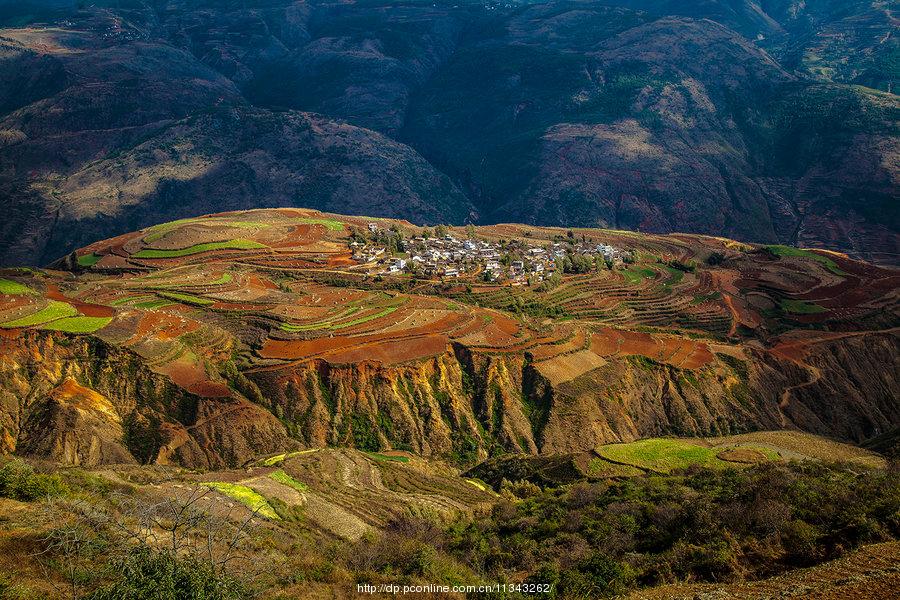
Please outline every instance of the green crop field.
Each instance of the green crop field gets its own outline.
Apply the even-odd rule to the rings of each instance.
[[[669,266],[665,266],[666,271],[669,273],[669,278],[664,282],[666,286],[667,285],[676,285],[681,282],[684,276],[684,271]]]
[[[146,301],[155,298],[154,296],[150,295],[142,295],[140,296],[130,296],[117,299],[111,302],[109,302],[109,306],[119,306],[133,303],[137,302]]]
[[[379,461],[408,463],[410,458],[403,456],[386,455],[380,453],[370,452],[366,452],[365,454],[370,457],[374,459]]]
[[[0,278],[0,294],[12,295],[35,294],[35,290],[29,287],[14,281],[7,279]]]
[[[817,304],[807,302],[798,300],[788,299],[782,299],[780,302],[780,307],[786,312],[797,314],[818,314],[826,311],[827,309]]]
[[[272,456],[261,461],[262,466],[272,466],[281,463],[290,458],[301,455],[314,452],[318,449],[308,449],[288,453],[284,453]]]
[[[331,329],[341,329],[365,323],[388,315],[396,311],[400,306],[392,306],[379,311],[379,312],[364,316],[347,322],[335,324],[331,325]]]
[[[354,306],[332,317],[317,322],[303,324],[281,323],[279,326],[283,331],[294,332],[311,331],[330,328],[335,320],[342,319],[359,312],[360,307]]]
[[[132,255],[134,258],[176,258],[209,251],[235,249],[240,250],[261,249],[268,248],[264,244],[241,238],[220,242],[213,242],[198,244],[184,248],[171,250],[151,249],[143,249]]]
[[[77,260],[78,265],[84,267],[90,267],[97,263],[97,262],[103,257],[94,253],[83,255],[78,257]]]
[[[361,310],[360,307],[354,307],[347,311],[337,316],[327,320],[306,324],[279,323],[279,328],[292,333],[325,329],[336,330],[342,329],[365,323],[388,315],[396,311],[401,305],[397,305],[387,307],[377,312],[359,317],[350,321],[335,323],[337,319],[345,318]]]
[[[630,285],[634,285],[639,283],[645,279],[653,279],[655,276],[655,271],[646,267],[642,268],[640,267],[632,266],[622,272],[623,276]]]
[[[149,228],[150,233],[143,238],[143,242],[151,243],[160,239],[170,232],[184,225],[195,224],[204,224],[239,228],[244,229],[262,229],[270,226],[266,223],[257,221],[234,221],[211,218],[188,218],[160,224]]]
[[[344,223],[334,219],[300,218],[299,218],[293,220],[302,224],[319,224],[324,226],[331,231],[342,231],[344,228]]]
[[[264,496],[244,485],[221,482],[204,482],[203,485],[219,492],[243,504],[260,515],[273,520],[280,520],[280,518],[269,503]]]
[[[840,269],[834,261],[830,258],[812,251],[783,245],[773,245],[765,247],[769,252],[781,257],[797,257],[810,259],[820,263],[828,269],[832,273],[839,276],[845,276],[848,274]]]
[[[681,469],[696,465],[718,468],[735,467],[735,463],[721,460],[716,456],[726,448],[711,448],[695,444],[685,440],[658,438],[620,444],[613,444],[600,447],[597,452],[604,459],[644,469],[666,473],[676,469]],[[754,447],[751,448],[761,451],[768,459],[777,459],[777,454],[768,449]]]
[[[92,333],[107,325],[112,321],[112,317],[95,317],[77,316],[75,317],[68,317],[56,320],[41,326],[40,329],[50,330],[76,334],[81,334]]]
[[[307,491],[308,487],[303,483],[296,480],[284,471],[280,469],[268,475],[269,477],[277,482],[291,487],[301,493]]]
[[[67,303],[51,300],[48,305],[38,311],[27,316],[0,324],[3,328],[26,327],[41,325],[55,320],[77,315],[78,311],[71,305]]]

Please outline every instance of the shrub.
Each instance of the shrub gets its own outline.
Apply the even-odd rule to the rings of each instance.
[[[0,496],[21,501],[32,501],[43,498],[60,496],[68,493],[68,486],[55,474],[51,475],[35,473],[32,467],[19,460],[12,460],[0,468]]]
[[[118,600],[124,598],[135,600],[215,600],[244,599],[252,596],[243,584],[231,576],[217,572],[208,565],[193,558],[178,558],[168,552],[154,552],[146,548],[140,548],[131,551],[111,564],[111,572],[115,574],[112,582],[87,596],[88,600]]]

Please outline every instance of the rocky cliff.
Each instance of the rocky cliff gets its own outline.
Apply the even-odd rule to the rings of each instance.
[[[108,345],[98,339],[42,333],[31,333],[20,337],[4,336],[0,341],[0,420],[2,452],[34,455],[68,464],[93,465],[107,463],[137,462],[174,463],[204,468],[239,464],[257,454],[291,447],[295,444],[286,436],[284,428],[269,412],[240,397],[212,399],[197,397],[176,386],[168,379],[151,371],[137,354]]]
[[[341,366],[315,360],[287,370],[252,373],[235,386],[249,386],[260,405],[238,395],[231,398],[200,398],[184,391],[148,369],[137,356],[90,339],[48,334],[33,334],[17,340],[3,339],[0,361],[0,389],[3,451],[43,457],[69,464],[140,462],[175,463],[197,468],[236,466],[257,455],[298,447],[346,446],[369,450],[401,449],[467,464],[504,452],[552,454],[590,450],[602,444],[662,435],[713,436],[762,429],[798,429],[858,443],[900,423],[900,412],[895,393],[900,387],[898,372],[878,367],[900,352],[900,335],[874,334],[828,344],[816,351],[805,368],[762,351],[750,351],[745,361],[724,355],[700,371],[680,369],[641,358],[623,358],[557,387],[541,376],[525,356],[509,357],[478,353],[461,346],[426,361],[391,367],[366,362]]]

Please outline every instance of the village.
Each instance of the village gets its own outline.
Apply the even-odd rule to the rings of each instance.
[[[567,236],[547,241],[546,245],[527,244],[519,240],[490,241],[479,239],[473,226],[466,227],[466,237],[455,235],[444,226],[437,226],[432,230],[427,229],[411,238],[404,238],[402,232],[395,227],[386,230],[374,222],[368,224],[365,231],[355,230],[351,237],[350,248],[358,267],[373,275],[397,275],[406,274],[434,278],[450,279],[465,278],[511,285],[531,285],[548,280],[557,273],[584,273],[596,270],[617,268],[633,261],[632,253],[615,247],[576,236],[570,231]]]

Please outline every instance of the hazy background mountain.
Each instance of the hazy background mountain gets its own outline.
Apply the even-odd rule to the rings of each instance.
[[[98,2],[0,0],[0,188],[7,217],[0,226],[0,263],[44,263],[93,240],[173,218],[254,206],[308,206],[327,210],[405,218],[419,223],[521,221],[538,224],[603,226],[659,232],[694,231],[751,240],[830,248],[884,263],[900,263],[898,98],[895,92],[900,59],[894,3],[868,0],[620,0],[483,3],[461,1],[117,0]]]

